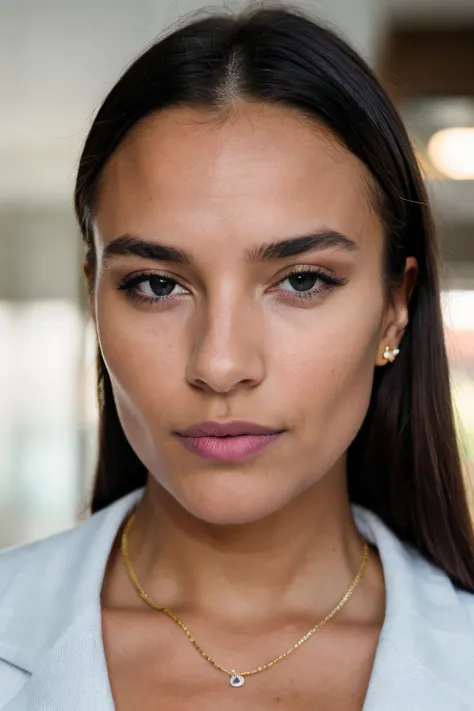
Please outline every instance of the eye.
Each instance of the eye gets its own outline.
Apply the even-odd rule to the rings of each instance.
[[[167,276],[154,273],[144,273],[130,277],[126,277],[117,287],[119,291],[125,291],[128,298],[151,304],[161,302],[179,295],[189,293],[185,288],[174,279]]]
[[[328,273],[320,269],[313,268],[311,269],[306,268],[294,271],[278,283],[278,291],[283,291],[287,297],[297,299],[312,299],[318,296],[328,296],[334,288],[344,285],[347,280]]]

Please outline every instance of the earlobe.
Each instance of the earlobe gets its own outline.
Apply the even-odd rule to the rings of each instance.
[[[398,324],[392,323],[384,332],[383,336],[379,342],[377,353],[376,366],[384,366],[395,361],[400,352],[401,346],[401,342],[405,328],[400,328]]]
[[[384,366],[395,361],[400,352],[402,338],[409,321],[409,310],[408,306],[416,284],[418,272],[418,265],[417,260],[413,257],[407,257],[405,267],[405,273],[403,283],[400,289],[395,293],[392,305],[393,309],[390,318],[391,324],[385,332],[384,337],[380,343],[376,363],[377,366]]]

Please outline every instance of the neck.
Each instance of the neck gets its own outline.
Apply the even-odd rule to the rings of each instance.
[[[175,610],[189,604],[197,609],[227,616],[250,618],[276,607],[327,611],[337,604],[354,578],[362,558],[363,542],[355,526],[347,494],[345,471],[340,471],[328,476],[272,515],[253,523],[227,526],[212,525],[197,519],[187,512],[151,476],[136,513],[136,517],[129,536],[129,553],[137,576],[145,590],[160,604]]]

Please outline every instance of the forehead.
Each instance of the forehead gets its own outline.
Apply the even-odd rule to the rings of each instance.
[[[102,174],[95,219],[99,234],[105,241],[124,232],[140,233],[152,238],[155,230],[166,231],[166,237],[179,236],[183,246],[197,235],[221,233],[222,237],[252,240],[261,234],[285,237],[287,232],[322,227],[336,229],[359,241],[381,231],[370,177],[364,165],[324,128],[288,108],[242,103],[231,110],[225,120],[216,119],[208,110],[186,107],[169,109],[149,117],[132,131],[109,161]]]

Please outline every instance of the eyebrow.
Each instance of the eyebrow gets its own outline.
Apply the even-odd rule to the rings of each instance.
[[[257,247],[246,250],[245,255],[245,261],[251,264],[259,262],[266,262],[280,260],[314,251],[320,251],[331,248],[336,248],[348,252],[357,250],[358,246],[355,242],[339,232],[332,230],[323,230],[308,234],[285,239],[280,241],[265,243]],[[168,262],[185,265],[191,265],[194,260],[192,254],[184,250],[144,239],[136,235],[125,234],[112,240],[105,245],[103,253],[104,265],[108,263],[118,256],[135,256],[153,261]]]

